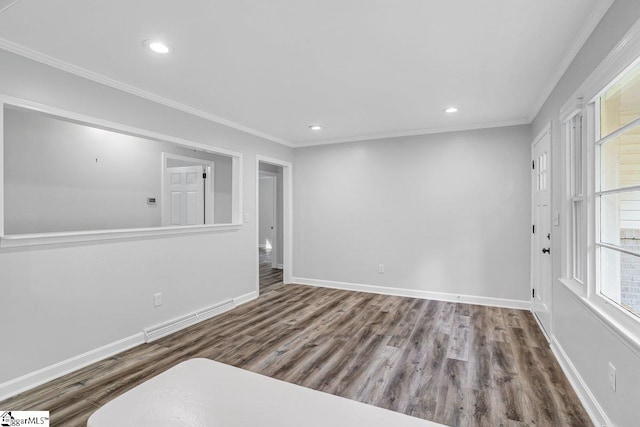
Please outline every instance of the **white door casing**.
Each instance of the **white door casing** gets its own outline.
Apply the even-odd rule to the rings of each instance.
[[[292,188],[293,190],[292,171],[292,164],[286,161],[257,154],[256,158],[255,167],[256,174],[255,179],[256,183],[255,200],[256,211],[259,205],[259,194],[258,190],[259,186],[260,167],[260,163],[264,163],[282,167],[282,234],[283,238],[282,253],[282,257],[283,280],[284,284],[288,284],[292,283],[292,266],[293,250],[292,227],[293,207]],[[256,268],[255,282],[257,291],[259,292],[259,270]],[[257,250],[255,252],[255,265],[258,266],[259,262],[259,254]],[[259,221],[256,221],[256,237],[259,237]]]
[[[551,332],[552,267],[551,260],[551,172],[551,160],[550,155],[551,143],[550,130],[548,126],[532,143],[532,213],[532,249],[531,272],[532,298],[532,311],[549,337]]]

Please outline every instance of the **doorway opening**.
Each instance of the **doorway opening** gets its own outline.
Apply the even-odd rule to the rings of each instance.
[[[259,294],[283,289],[283,285],[291,283],[292,235],[291,225],[292,215],[292,167],[291,163],[259,155],[256,162],[256,226],[257,230],[256,261],[258,268],[256,287]]]
[[[259,176],[258,195],[258,231],[259,239],[258,243],[259,259],[259,285],[261,295],[283,284],[283,248],[284,244],[283,221],[283,166],[259,162],[258,172]]]
[[[207,160],[163,153],[162,159],[163,171],[163,177],[162,184],[164,201],[162,205],[162,226],[168,226],[201,225],[214,223],[214,199],[213,195],[214,183],[214,162]]]

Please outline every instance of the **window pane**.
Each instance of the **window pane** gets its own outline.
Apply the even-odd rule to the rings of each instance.
[[[583,282],[583,261],[582,250],[584,239],[582,232],[583,229],[582,224],[582,216],[583,204],[582,200],[573,202],[573,213],[572,217],[573,221],[572,234],[573,270],[573,277],[578,281]]]
[[[630,72],[626,74],[601,97],[601,137],[605,136],[634,120],[640,117],[640,64],[637,64]]]
[[[640,273],[640,257],[626,254],[606,248],[600,248],[600,293],[625,309],[637,316],[640,316]]]
[[[602,242],[619,246],[624,247],[630,238],[636,239],[640,239],[640,191],[626,192],[603,195],[600,200],[600,238]]]
[[[582,120],[582,116],[575,116],[571,123],[572,128],[571,131],[571,152],[572,184],[571,186],[573,195],[578,195],[582,194],[582,139],[581,134]]]
[[[640,127],[636,127],[601,145],[600,157],[600,184],[601,190],[605,190],[640,185]]]

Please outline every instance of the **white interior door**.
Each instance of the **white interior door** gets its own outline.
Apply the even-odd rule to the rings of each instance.
[[[199,225],[204,224],[205,212],[205,191],[204,170],[203,166],[170,167],[166,168],[168,187],[169,221],[169,225]]]
[[[532,249],[532,305],[533,311],[548,335],[550,335],[551,317],[551,287],[552,281],[551,258],[551,222],[550,199],[551,178],[550,173],[550,136],[548,131],[534,143],[532,153],[532,187],[533,195],[532,216],[533,220]]]

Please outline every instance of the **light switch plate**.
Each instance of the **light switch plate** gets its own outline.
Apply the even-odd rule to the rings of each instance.
[[[559,212],[555,211],[553,213],[553,225],[555,226],[559,226],[560,220]]]

